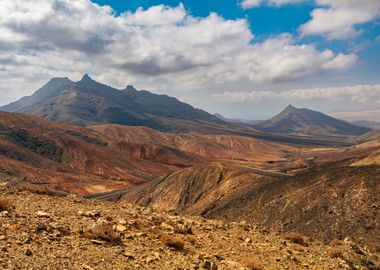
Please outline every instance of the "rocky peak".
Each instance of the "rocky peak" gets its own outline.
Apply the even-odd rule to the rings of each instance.
[[[128,86],[124,89],[127,91],[131,91],[136,92],[139,91],[132,85],[127,85]]]
[[[93,81],[91,77],[86,73],[86,75],[85,73],[80,81],[81,82]]]

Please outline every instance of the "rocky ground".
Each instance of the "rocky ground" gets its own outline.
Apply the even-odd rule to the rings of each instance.
[[[296,233],[284,235],[278,235],[258,230],[245,222],[231,223],[194,217],[173,216],[146,208],[137,207],[132,205],[88,200],[75,196],[60,197],[33,193],[31,191],[0,188],[0,269],[213,269],[373,269],[379,269],[378,254],[372,253],[354,243],[351,239],[337,240],[327,245]]]

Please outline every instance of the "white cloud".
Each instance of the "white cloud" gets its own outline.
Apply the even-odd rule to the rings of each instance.
[[[313,10],[311,14],[312,19],[300,27],[300,30],[303,35],[323,35],[330,39],[344,39],[356,37],[361,33],[361,29],[358,29],[358,25],[372,21],[380,16],[380,0],[315,0],[320,7]]]
[[[29,93],[36,89],[35,85],[42,85],[51,76],[69,76],[75,79],[82,73],[91,73],[97,79],[102,79],[117,86],[122,86],[128,83],[137,83],[163,89],[190,89],[236,81],[243,79],[253,82],[278,82],[302,79],[321,72],[349,68],[356,62],[356,56],[352,54],[337,54],[329,50],[319,50],[312,45],[298,44],[290,34],[284,34],[259,42],[253,43],[254,36],[245,19],[227,20],[215,13],[203,18],[191,16],[183,5],[172,7],[161,5],[117,15],[110,7],[96,5],[87,0],[34,0],[0,0],[0,85],[0,98],[1,102],[9,101],[10,92]],[[283,1],[270,1],[279,4]]]
[[[241,2],[241,6],[246,9],[257,7],[263,5],[270,5],[279,6],[287,4],[298,3],[302,2],[304,0],[244,0]]]
[[[126,23],[129,24],[143,26],[158,26],[169,25],[179,23],[184,20],[187,14],[183,4],[181,4],[175,9],[169,7],[162,4],[157,6],[153,6],[146,10],[144,10],[141,7],[136,10],[136,12],[128,12],[122,15],[124,18]]]
[[[253,101],[276,100],[302,101],[311,100],[347,101],[363,103],[372,102],[380,104],[380,84],[376,84],[374,85],[360,85],[341,87],[315,88],[305,89],[293,89],[282,91],[262,91],[240,92],[236,91],[230,92],[225,92],[211,95],[219,102],[226,103],[241,103]]]

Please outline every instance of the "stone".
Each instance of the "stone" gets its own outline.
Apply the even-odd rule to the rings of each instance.
[[[5,217],[9,217],[9,212],[7,211],[2,211],[1,213],[0,211],[0,216]]]
[[[27,256],[32,256],[33,254],[33,253],[30,249],[26,249],[25,254]]]
[[[122,254],[129,259],[135,259],[134,255],[127,251],[126,251]]]
[[[210,260],[209,260],[205,262],[203,266],[205,268],[203,269],[210,270],[217,270],[218,268],[218,267],[215,263]]]
[[[174,227],[173,226],[166,223],[167,222],[162,222],[160,226],[162,229],[173,231],[174,229]]]
[[[107,242],[99,240],[93,239],[92,238],[91,242],[98,245],[102,245],[107,244]]]
[[[78,211],[78,215],[88,217],[98,217],[100,216],[100,212],[96,210],[93,210],[85,212],[81,211]]]
[[[124,219],[119,219],[117,222],[117,224],[123,225],[127,225],[127,221]]]
[[[36,215],[38,216],[36,217],[45,218],[49,218],[50,216],[50,214],[46,212],[42,211],[37,211]]]
[[[123,225],[118,224],[114,226],[114,230],[118,232],[123,232],[127,230],[127,227]]]

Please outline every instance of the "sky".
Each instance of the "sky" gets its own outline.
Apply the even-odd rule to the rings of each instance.
[[[273,116],[288,104],[346,116],[354,113],[372,112],[371,120],[380,119],[380,27],[380,0],[374,0],[165,0],[160,1],[146,0],[139,1],[127,0],[0,0],[0,105],[5,105],[37,90],[53,77],[68,77],[73,80],[79,80],[86,72],[95,80],[121,89],[130,84],[137,88],[172,96],[212,113],[217,112],[229,118],[254,119],[263,119]]]

